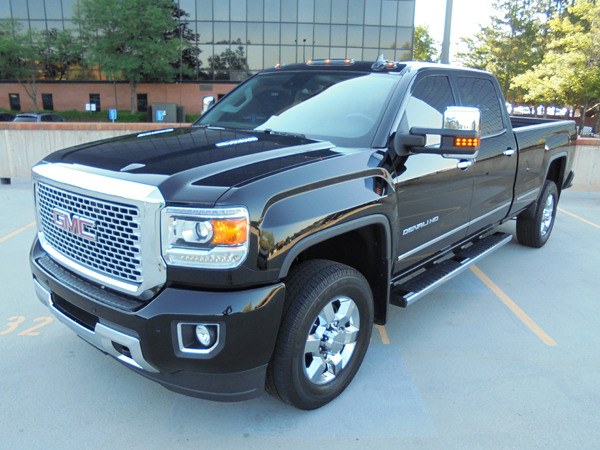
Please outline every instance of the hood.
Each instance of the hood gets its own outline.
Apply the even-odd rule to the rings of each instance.
[[[185,197],[204,204],[213,203],[227,190],[295,167],[339,155],[330,150],[334,145],[328,142],[310,140],[303,137],[260,132],[202,128],[184,128],[153,131],[119,137],[90,143],[58,151],[45,158],[45,162],[75,165],[78,170],[94,172],[111,172],[110,176],[158,186],[167,200],[182,197],[176,194],[186,191]]]

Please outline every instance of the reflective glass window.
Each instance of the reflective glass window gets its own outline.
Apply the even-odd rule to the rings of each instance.
[[[330,58],[335,59],[345,59],[346,57],[346,48],[344,47],[331,47],[330,52]]]
[[[64,20],[64,27],[65,29],[78,30],[78,25],[69,20]]]
[[[363,59],[362,52],[362,48],[348,48],[346,53],[346,57],[349,58],[354,59],[358,61]]]
[[[30,26],[32,30],[41,31],[43,31],[47,29],[46,26],[46,21],[44,20],[31,20],[30,22]]]
[[[185,17],[189,20],[196,20],[196,15],[195,0],[179,0],[179,7],[189,15]]]
[[[314,0],[301,0],[298,5],[298,22],[306,22],[313,23],[314,19]]]
[[[197,22],[197,32],[199,35],[199,39],[201,43],[213,43],[213,22]]]
[[[396,28],[390,27],[380,27],[380,49],[392,49],[396,48]]]
[[[280,23],[264,23],[264,44],[280,44]]]
[[[408,61],[412,59],[412,52],[409,50],[396,50],[395,55],[395,60],[398,61]]]
[[[315,23],[331,23],[331,0],[315,0]]]
[[[314,31],[314,37],[315,45],[320,46],[330,46],[330,26],[328,25],[316,24]]]
[[[279,50],[279,46],[264,46],[264,64],[265,68],[273,67],[280,62]]]
[[[11,13],[10,6],[10,0],[0,0],[0,12],[1,18],[5,18],[10,17]],[[58,6],[60,12],[60,2]]]
[[[363,26],[348,26],[348,46],[355,47],[362,47],[363,43]]]
[[[263,5],[263,0],[248,0],[247,7],[247,11],[248,21],[258,21],[262,22],[264,19],[263,10],[264,12]]]
[[[246,0],[231,0],[231,21],[246,21]]]
[[[289,64],[294,63],[296,63],[296,47],[294,46],[281,46],[281,63]]]
[[[400,27],[397,30],[396,44],[396,48],[403,49],[412,49],[412,44],[413,32],[412,28]]]
[[[228,44],[230,39],[229,32],[229,22],[214,22],[214,44]]]
[[[349,0],[348,11],[348,24],[363,24],[364,20],[364,0]]]
[[[330,58],[330,48],[328,47],[314,47],[313,55],[314,53],[313,59],[326,59]]]
[[[405,3],[403,2],[393,1],[387,0],[383,0],[382,3],[381,21],[381,25],[388,26],[396,26],[397,10],[399,3]]]
[[[248,45],[247,50],[247,57],[248,63],[250,70],[263,70],[263,47],[255,45]]]
[[[363,55],[362,59],[365,61],[376,61],[377,58],[379,54],[380,54],[378,49],[369,49],[365,48],[364,50],[363,48]]]
[[[267,22],[280,22],[280,11],[281,7],[280,0],[264,0],[264,20]]]
[[[46,19],[45,15],[44,0],[28,0],[29,6],[29,15],[31,19]],[[24,3],[26,3],[22,0],[20,0]]]
[[[70,18],[74,15],[76,4],[77,6],[78,0],[60,0],[62,1],[62,5],[63,17],[65,20]],[[15,0],[11,0],[13,1],[13,9],[14,7]],[[18,0],[16,1],[22,2],[22,0]]]
[[[414,1],[399,1],[398,4],[398,15],[397,26],[401,26],[412,27],[414,18]]]
[[[229,10],[229,1],[215,0],[213,3],[213,8],[214,20],[223,21],[230,21]]]
[[[48,20],[47,22],[48,30],[54,29],[59,30],[63,30],[63,22],[60,20]]]
[[[458,84],[463,100],[463,105],[466,106],[479,108],[481,112],[481,121],[482,135],[489,135],[500,131],[504,128],[503,123],[501,108],[492,80],[470,77],[458,77]]]
[[[231,29],[230,34],[231,32],[231,43],[240,43],[245,44],[247,43],[246,32],[246,22],[232,22],[230,25]]]
[[[296,45],[297,35],[296,24],[283,23],[281,26],[281,45]]]
[[[331,25],[331,46],[341,46],[346,47],[346,34],[347,30],[345,25]]]
[[[444,76],[429,76],[420,80],[414,87],[412,91],[411,96],[401,123],[402,128],[401,132],[407,132],[413,127],[438,128],[442,128],[443,124],[443,113],[446,108],[455,104],[448,78]],[[440,136],[428,135],[426,145],[438,144],[440,141]]]
[[[248,41],[250,41],[250,44],[263,44],[263,23],[248,23],[247,25]]]
[[[197,20],[208,20],[212,21],[213,17],[212,0],[196,0],[197,14]]]
[[[366,0],[365,5],[365,25],[380,25],[381,11],[381,0]]]
[[[12,0],[12,10],[13,18],[18,19],[28,19],[28,16],[27,5],[26,1],[20,0]],[[28,27],[24,27],[24,31],[28,29]]]
[[[310,24],[298,24],[298,45],[313,45],[313,31],[314,25]]]
[[[298,8],[298,0],[282,0],[281,17],[281,22],[297,22],[298,14],[297,16]]]
[[[345,24],[347,23],[348,15],[348,0],[332,0],[332,23],[336,23]]]
[[[379,28],[375,27],[365,26],[364,29],[364,47],[372,47],[379,48]]]

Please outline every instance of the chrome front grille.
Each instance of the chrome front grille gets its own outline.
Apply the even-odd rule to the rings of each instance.
[[[125,282],[139,284],[143,283],[141,229],[140,211],[136,206],[106,201],[56,188],[40,181],[37,185],[36,192],[42,231],[47,242],[53,249],[62,255],[94,271]],[[72,215],[95,221],[93,232],[95,239],[88,239],[70,231],[59,227],[55,223],[55,213],[57,209]]]

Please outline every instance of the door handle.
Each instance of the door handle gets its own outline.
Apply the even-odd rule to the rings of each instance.
[[[511,148],[509,148],[503,152],[503,156],[504,155],[509,157],[516,153],[516,150]]]
[[[471,160],[462,160],[457,163],[457,168],[464,170],[468,169],[469,167],[473,165],[473,161]]]

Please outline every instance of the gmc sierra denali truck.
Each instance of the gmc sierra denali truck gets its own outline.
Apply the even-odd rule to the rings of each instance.
[[[386,61],[381,57],[374,63],[345,60],[322,60],[268,69],[247,80],[210,108],[192,127],[146,132],[79,146],[52,153],[32,169],[38,230],[31,252],[31,266],[37,295],[61,321],[87,341],[140,374],[176,392],[208,399],[229,401],[249,399],[265,390],[287,403],[303,409],[316,409],[338,396],[352,380],[366,353],[374,324],[385,324],[389,305],[404,307],[509,241],[512,235],[494,231],[499,224],[516,217],[516,235],[521,244],[540,248],[550,237],[561,191],[571,185],[575,127],[573,122],[509,118],[497,80],[486,72],[432,64]]]

